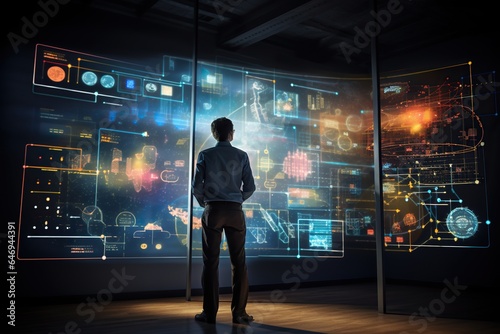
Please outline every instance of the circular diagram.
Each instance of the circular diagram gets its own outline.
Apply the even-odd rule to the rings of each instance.
[[[89,224],[94,221],[102,221],[103,219],[103,215],[101,209],[96,206],[93,205],[89,206],[83,207],[81,219],[87,224]]]
[[[344,135],[340,135],[337,140],[338,147],[343,150],[345,151],[349,151],[352,147],[352,141],[349,136]]]
[[[145,88],[147,92],[151,93],[155,93],[158,89],[157,85],[153,83],[149,82],[150,83],[146,83]]]
[[[135,226],[136,222],[136,218],[134,214],[128,211],[122,211],[116,216],[115,220],[115,224],[118,226]]]
[[[338,129],[330,128],[331,129],[327,129],[324,134],[327,140],[332,141],[337,141],[339,137],[339,131]]]
[[[104,234],[105,225],[103,221],[103,214],[101,209],[96,206],[92,205],[87,207],[83,208],[81,217],[83,221],[87,224],[87,230],[90,235],[94,235],[96,236]]]
[[[411,227],[409,228],[416,226],[417,222],[417,220],[414,214],[412,213],[407,213],[403,218],[403,222],[404,226]]]
[[[114,87],[115,84],[115,80],[113,76],[109,75],[103,75],[100,80],[101,85],[105,88],[110,88]]]
[[[97,82],[97,75],[93,72],[89,71],[82,73],[82,80],[84,83],[85,84],[89,86],[94,86]]]
[[[58,66],[51,66],[47,71],[47,75],[49,79],[55,82],[60,82],[64,80],[66,75],[64,69]]]
[[[349,115],[345,121],[347,129],[352,132],[359,132],[362,128],[362,124],[363,124],[362,120],[359,116],[355,115]]]
[[[456,208],[450,212],[446,220],[446,224],[449,230],[454,236],[458,238],[465,239],[471,237],[476,233],[478,226],[478,221],[476,215],[470,210],[466,208]]]

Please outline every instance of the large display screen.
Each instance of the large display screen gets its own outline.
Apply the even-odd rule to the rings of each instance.
[[[39,259],[174,258],[186,256],[191,230],[193,256],[201,256],[201,207],[189,207],[191,175],[198,152],[215,144],[210,132],[210,123],[221,115],[232,119],[236,130],[233,145],[249,153],[258,191],[243,205],[247,224],[247,255],[253,257],[295,257],[310,256],[343,257],[348,248],[373,247],[375,231],[372,88],[370,79],[317,78],[200,62],[194,76],[192,60],[160,55],[155,63],[131,63],[53,46],[38,44],[34,55],[33,92],[38,108],[36,142],[26,143],[18,249],[19,259]],[[451,71],[436,71],[433,76],[417,77],[428,80],[415,84],[415,76],[387,79],[381,84],[384,176],[385,234],[387,248],[414,250],[421,246],[480,247],[488,246],[489,231],[486,217],[478,215],[485,207],[469,208],[462,194],[473,188],[485,192],[480,166],[482,130],[480,117],[462,96],[470,96],[471,82],[450,81],[435,87],[429,84]],[[460,67],[454,71],[462,74],[470,68]]]
[[[436,69],[384,79],[380,92],[382,108],[381,112],[384,210],[385,240],[388,249],[411,252],[423,247],[471,247],[486,248],[490,246],[490,222],[488,214],[487,187],[484,170],[484,145],[495,145],[485,141],[485,128],[482,124],[495,115],[496,105],[494,73],[472,74],[472,63],[465,63]]]

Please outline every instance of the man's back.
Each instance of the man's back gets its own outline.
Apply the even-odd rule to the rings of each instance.
[[[239,149],[232,146],[229,141],[219,142],[213,147],[200,152],[197,159],[195,178],[193,183],[194,195],[200,204],[212,201],[228,201],[241,203],[250,197],[255,190],[255,184],[247,153]]]

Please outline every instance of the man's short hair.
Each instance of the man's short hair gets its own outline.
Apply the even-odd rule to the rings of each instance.
[[[227,140],[230,133],[234,130],[232,121],[229,119],[225,117],[221,117],[216,119],[211,123],[211,131],[214,138],[218,141],[225,141]]]

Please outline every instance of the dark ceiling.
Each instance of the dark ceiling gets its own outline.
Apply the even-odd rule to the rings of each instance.
[[[196,7],[199,31],[213,36],[218,48],[237,53],[256,45],[271,45],[290,55],[323,66],[342,66],[352,71],[353,67],[363,72],[369,71],[371,66],[371,44],[367,39],[367,32],[377,37],[378,58],[383,60],[419,54],[423,50],[429,50],[454,40],[459,41],[486,33],[490,36],[497,33],[492,18],[493,8],[473,6],[469,3],[454,1],[418,0],[288,0],[280,1],[258,0],[199,0],[197,7],[196,0],[72,0],[71,3],[83,6],[88,10],[102,10],[158,24],[174,26],[192,31],[194,26],[194,11]]]

